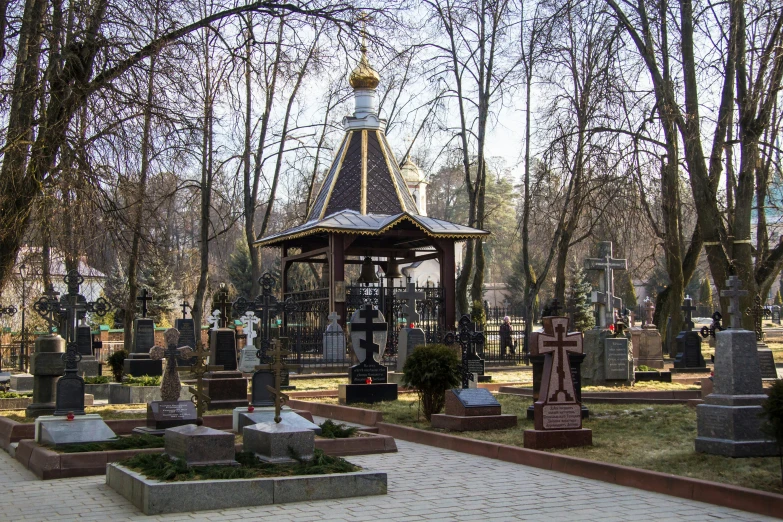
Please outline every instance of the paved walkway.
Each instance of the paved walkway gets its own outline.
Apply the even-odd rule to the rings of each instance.
[[[636,520],[681,521],[718,520],[744,521],[773,519],[739,511],[548,471],[406,442],[398,441],[399,453],[353,457],[349,459],[366,468],[387,471],[389,476],[389,494],[384,496],[301,503],[151,517],[144,516],[127,501],[105,485],[103,476],[45,481],[38,480],[5,452],[0,451],[0,521],[52,521],[199,520],[222,521],[226,520],[313,521],[317,522],[395,520],[408,522],[425,521],[468,521],[569,520],[610,522]]]

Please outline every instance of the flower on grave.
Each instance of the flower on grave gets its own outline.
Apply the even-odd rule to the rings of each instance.
[[[366,384],[372,384],[372,377],[368,376],[366,379]]]
[[[69,411],[66,416],[67,421],[73,421],[75,417],[73,411]]]
[[[408,326],[412,329],[415,328],[415,323],[410,323],[410,326]]]
[[[249,405],[247,409],[248,413],[252,413],[254,411],[254,407],[251,403],[251,405]]]
[[[610,331],[610,332],[614,333],[615,329],[615,328],[614,324],[610,324],[608,328]]]

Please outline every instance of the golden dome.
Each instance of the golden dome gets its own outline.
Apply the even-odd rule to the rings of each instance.
[[[366,49],[362,49],[362,56],[359,63],[349,75],[349,84],[355,89],[376,89],[380,81],[380,76],[372,67],[369,63],[367,56]]]

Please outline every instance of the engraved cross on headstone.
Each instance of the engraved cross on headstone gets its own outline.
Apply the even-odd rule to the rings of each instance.
[[[365,362],[372,361],[374,354],[380,352],[380,346],[374,342],[373,335],[375,331],[386,331],[387,327],[387,323],[373,322],[374,319],[380,316],[379,310],[373,308],[372,304],[366,303],[360,311],[359,316],[360,320],[354,324],[351,324],[351,332],[365,332],[365,338],[360,340],[360,347],[365,349]]]
[[[612,242],[603,242],[599,244],[599,252],[603,252],[603,256],[599,258],[589,258],[585,260],[585,270],[597,270],[603,272],[603,277],[600,281],[600,291],[592,291],[592,302],[599,305],[599,326],[606,327],[614,322],[614,310],[622,307],[622,300],[614,295],[614,291],[613,270],[620,270],[622,271],[627,270],[627,259],[612,258]]]
[[[404,301],[403,312],[407,319],[406,327],[411,325],[410,323],[418,324],[420,318],[418,313],[416,310],[416,301],[425,299],[426,295],[425,292],[417,292],[415,283],[408,282],[406,291],[398,292],[396,293],[396,297]]]
[[[151,301],[153,299],[148,294],[148,290],[146,287],[142,289],[141,295],[136,299],[141,302],[142,318],[146,318],[148,310],[147,305],[147,301]]]
[[[177,357],[188,359],[193,356],[193,350],[190,346],[176,347],[181,333],[175,328],[170,328],[164,333],[164,337],[166,348],[159,346],[153,346],[150,350],[150,358],[155,360],[166,359],[166,369],[161,382],[161,397],[163,401],[172,402],[179,400],[181,385],[177,368]]]
[[[730,306],[728,311],[731,317],[730,324],[732,329],[741,329],[741,318],[742,312],[740,308],[740,297],[748,295],[748,290],[741,290],[741,280],[736,276],[730,276],[726,283],[728,289],[720,291],[720,296],[730,298]]]
[[[539,334],[537,350],[538,355],[551,354],[551,369],[549,373],[549,385],[547,389],[550,394],[547,400],[554,402],[577,402],[575,394],[568,355],[569,353],[582,354],[581,333],[567,334],[568,318],[551,318],[551,325],[552,331]]]
[[[762,301],[760,295],[755,295],[753,306],[747,308],[745,313],[753,317],[754,321],[754,328],[757,341],[759,342],[763,341],[764,336],[763,331],[763,318],[769,315],[770,312],[762,306]]]
[[[692,312],[696,310],[696,307],[691,303],[693,302],[689,295],[686,296],[680,309],[684,312],[684,317],[685,321],[684,325],[685,331],[692,331],[694,327],[694,324],[692,320]]]

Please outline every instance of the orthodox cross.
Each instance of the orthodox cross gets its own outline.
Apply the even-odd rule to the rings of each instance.
[[[702,337],[705,338],[711,337],[715,338],[716,333],[725,329],[721,324],[722,316],[719,311],[715,311],[712,316],[713,321],[708,328],[708,326],[703,326],[700,332]]]
[[[257,325],[261,320],[252,312],[248,311],[240,318],[242,322],[243,326],[244,333],[246,334],[246,346],[253,346],[254,340],[258,335],[255,329],[255,325]]]
[[[415,283],[408,282],[406,291],[396,293],[396,297],[404,301],[403,308],[403,313],[405,314],[407,321],[406,327],[412,323],[417,324],[420,318],[418,313],[416,310],[416,300],[423,300],[426,296],[425,292],[417,292]]]
[[[573,323],[575,319],[575,313],[579,310],[573,297],[570,297],[567,302],[568,307],[564,310],[570,319],[570,323]]]
[[[256,366],[256,369],[266,369],[273,372],[275,380],[274,387],[267,385],[266,388],[275,398],[275,415],[274,419],[276,423],[280,423],[281,419],[280,415],[282,404],[290,398],[281,391],[283,374],[283,370],[289,370],[298,368],[298,366],[288,365],[285,363],[283,358],[291,353],[287,348],[287,338],[281,338],[276,340],[271,340],[271,354],[272,360],[269,364]]]
[[[205,349],[201,341],[197,340],[196,345],[196,349],[192,354],[196,359],[195,363],[190,368],[191,373],[196,377],[196,387],[189,386],[189,390],[192,394],[191,400],[196,407],[197,413],[197,418],[201,419],[210,401],[210,397],[203,392],[203,376],[209,369],[205,362],[209,354],[209,350]]]
[[[88,312],[94,313],[100,317],[104,316],[111,310],[111,305],[102,297],[92,302],[87,302],[84,296],[79,293],[81,284],[85,279],[75,270],[71,270],[63,279],[68,288],[68,293],[64,295],[60,298],[59,309],[60,316],[66,318],[66,326],[67,340],[76,342],[76,329],[79,319],[85,317]]]
[[[166,367],[161,384],[161,397],[163,402],[174,402],[179,400],[181,385],[177,369],[177,356],[187,359],[193,356],[193,350],[190,346],[176,347],[181,333],[175,328],[170,328],[164,334],[164,339],[167,346],[165,349],[160,346],[153,346],[150,350],[150,358],[155,360],[166,359]]]
[[[193,310],[188,301],[184,300],[183,299],[183,303],[181,303],[182,313],[182,318],[185,319],[187,314],[187,310],[189,309]]]
[[[551,316],[559,316],[559,310],[563,308],[557,298],[553,298],[550,304],[549,308]]]
[[[686,296],[680,309],[684,312],[685,320],[685,325],[686,331],[692,331],[694,327],[694,324],[692,320],[692,312],[696,310],[696,307],[692,305],[692,300],[688,294]]]
[[[374,322],[374,319],[380,316],[379,310],[373,308],[371,304],[365,303],[364,307],[360,310],[359,315],[360,321],[351,324],[351,332],[365,332],[365,339],[360,339],[360,347],[365,349],[365,358],[364,363],[374,358],[374,353],[380,353],[380,346],[374,342],[374,331],[386,331],[387,327],[387,323]]]
[[[753,306],[746,309],[745,313],[752,316],[754,320],[754,328],[757,341],[759,342],[763,341],[763,328],[762,321],[764,317],[768,316],[771,313],[763,307],[761,297],[757,294],[755,297]]]
[[[327,326],[330,327],[334,327],[335,329],[339,326],[338,321],[341,317],[340,315],[333,311],[327,317],[327,318],[330,322],[331,323]]]
[[[219,310],[214,310],[212,314],[207,318],[207,322],[212,326],[211,330],[216,330],[220,328],[220,316],[221,314]]]
[[[469,356],[472,350],[475,354],[475,345],[484,343],[484,335],[482,331],[475,332],[471,327],[470,317],[467,315],[463,315],[459,322],[459,333],[449,332],[444,336],[444,344],[448,345],[452,345],[456,342],[460,344],[462,355],[462,362],[461,366],[462,376],[462,388],[465,389],[469,388],[469,381],[475,381],[475,377],[469,368]]]
[[[730,306],[728,311],[731,317],[730,324],[732,329],[741,329],[741,311],[739,302],[741,297],[748,295],[748,290],[741,290],[741,282],[738,277],[732,275],[726,282],[727,290],[720,290],[720,296],[730,298]]]
[[[653,326],[655,306],[652,300],[648,297],[645,298],[644,304],[645,318],[644,325],[648,327],[652,327]]]
[[[595,270],[603,272],[603,279],[600,286],[602,291],[593,291],[591,297],[591,301],[599,306],[599,326],[606,327],[614,322],[614,309],[618,309],[622,307],[622,300],[614,295],[613,270],[627,270],[627,259],[617,259],[612,257],[612,242],[602,242],[599,246],[599,251],[606,252],[603,258],[589,258],[585,260],[585,270]]]
[[[533,346],[534,355],[550,355],[549,364],[545,364],[545,374],[541,392],[546,402],[575,403],[576,399],[568,355],[569,353],[582,354],[582,334],[577,332],[571,334],[567,334],[568,324],[568,318],[554,317],[546,321],[544,333],[539,334],[537,344]]]
[[[147,305],[147,301],[151,301],[153,299],[148,294],[148,290],[146,287],[142,289],[141,295],[136,299],[141,302],[142,318],[146,318],[148,310]]]
[[[60,307],[60,303],[58,297],[60,294],[54,290],[53,285],[50,285],[48,290],[33,304],[33,309],[47,322],[50,335],[59,325],[59,320],[64,310]]]
[[[218,310],[220,311],[221,323],[220,327],[225,328],[229,328],[229,322],[231,315],[231,307],[232,303],[228,299],[228,292],[225,288],[225,285],[221,283],[221,289],[218,294],[218,300],[215,304]]]

